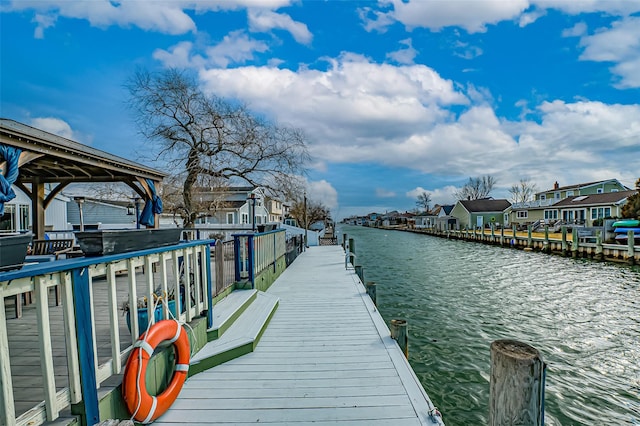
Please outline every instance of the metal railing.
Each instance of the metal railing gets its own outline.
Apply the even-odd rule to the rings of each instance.
[[[248,280],[254,287],[256,275],[257,276],[272,267],[275,273],[278,260],[286,254],[287,247],[285,230],[275,230],[262,233],[240,234],[234,235],[236,266],[235,277],[236,281]]]
[[[0,295],[3,301],[20,298],[24,293],[35,292],[35,304],[34,327],[21,327],[28,318],[7,320],[4,305],[0,312],[0,418],[4,425],[39,425],[59,418],[60,412],[83,400],[88,423],[93,424],[99,421],[97,389],[112,375],[121,373],[123,362],[140,335],[142,318],[169,318],[169,307],[165,305],[157,311],[151,303],[158,293],[165,296],[171,295],[175,301],[173,314],[182,322],[189,322],[207,310],[209,327],[212,321],[212,312],[209,308],[212,292],[210,239],[145,250],[101,257],[72,259],[26,266],[19,270],[0,273]],[[15,385],[21,381],[20,371],[39,369],[43,380],[43,401],[30,409],[16,409],[16,402],[24,396]],[[27,340],[32,340],[39,350],[35,366],[25,368],[25,362],[15,363]],[[49,306],[49,290],[57,285],[62,289],[62,306]],[[127,320],[118,313],[121,305],[120,299],[125,301]],[[10,345],[10,336],[20,336],[20,345]],[[27,389],[28,399],[32,401],[36,389]],[[146,298],[146,307],[138,308],[139,300]],[[59,373],[63,365],[68,373],[61,378]],[[127,322],[130,328],[130,336],[124,336],[127,332]],[[59,337],[61,331],[65,339]]]

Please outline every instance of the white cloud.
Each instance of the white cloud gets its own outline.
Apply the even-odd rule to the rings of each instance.
[[[522,28],[533,23],[546,14],[545,10],[536,9],[530,12],[524,13],[520,16],[519,22],[519,26]]]
[[[325,180],[321,180],[319,181],[311,181],[307,182],[307,191],[308,197],[323,204],[331,210],[338,208],[338,194],[335,188],[330,183]]]
[[[205,48],[203,54],[196,53],[194,44],[190,42],[181,42],[173,46],[169,50],[157,49],[153,54],[154,59],[158,60],[166,67],[189,67],[201,69],[206,66],[212,66],[225,68],[230,65],[242,64],[255,58],[255,53],[262,53],[268,51],[268,47],[264,42],[250,38],[245,32],[238,30],[230,33],[224,37],[222,41],[216,45]]]
[[[388,190],[381,188],[376,188],[375,192],[375,196],[378,198],[392,198],[396,196],[396,192]]]
[[[495,24],[504,20],[513,20],[519,17],[529,6],[529,0],[513,0],[509,1],[499,0],[463,0],[451,1],[429,0],[387,0],[382,2],[385,6],[392,5],[392,10],[384,14],[377,14],[378,22],[383,17],[382,23],[397,21],[409,28],[422,27],[429,28],[436,31],[446,27],[456,26],[464,28],[470,33],[485,32],[488,24]]]
[[[585,35],[587,32],[587,26],[585,22],[577,22],[573,27],[566,29],[562,32],[562,36],[565,37],[579,37]]]
[[[71,140],[77,141],[78,135],[74,132],[69,124],[63,120],[58,118],[50,117],[40,117],[36,118],[32,118],[30,121],[30,125],[38,129],[46,131]]]
[[[312,42],[313,36],[305,24],[295,21],[288,15],[267,10],[249,9],[248,16],[251,31],[258,32],[267,32],[273,29],[281,29],[289,32],[297,42],[308,45]]]
[[[196,31],[196,24],[187,12],[194,13],[200,13],[223,10],[234,10],[244,8],[276,9],[289,5],[292,0],[210,0],[206,1],[184,0],[143,1],[135,0],[121,0],[117,2],[106,0],[80,1],[56,0],[27,1],[15,0],[3,5],[6,11],[15,10],[19,11],[32,10],[36,12],[37,17],[34,21],[38,24],[35,33],[36,37],[43,37],[45,29],[51,27],[57,18],[61,17],[87,20],[93,26],[103,28],[111,26],[135,26],[145,30],[175,35]]]
[[[602,62],[612,62],[616,64],[610,70],[619,77],[618,87],[623,88],[640,87],[640,17],[629,17],[613,22],[610,28],[599,29],[592,35],[586,35],[581,38],[580,45],[585,48],[579,59],[584,60]]]
[[[414,189],[407,192],[405,194],[408,198],[417,199],[417,197],[424,193],[430,193],[430,191],[419,186],[415,188]]]
[[[409,65],[413,64],[418,52],[412,45],[412,40],[409,38],[399,42],[407,47],[387,54],[386,57],[391,59],[396,62],[400,64]]]

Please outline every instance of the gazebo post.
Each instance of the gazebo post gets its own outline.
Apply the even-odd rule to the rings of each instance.
[[[41,182],[39,178],[34,178],[32,185],[31,195],[32,207],[32,232],[35,239],[45,239],[45,209],[44,205],[45,199],[45,194],[44,183]]]

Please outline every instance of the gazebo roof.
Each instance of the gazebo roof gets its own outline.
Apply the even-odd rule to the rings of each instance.
[[[167,174],[140,164],[73,141],[29,126],[10,119],[1,118],[0,123],[0,143],[16,147],[28,152],[33,158],[20,166],[20,174],[17,182],[28,183],[33,183],[36,179],[43,183],[100,182],[132,182],[139,178],[160,182]]]

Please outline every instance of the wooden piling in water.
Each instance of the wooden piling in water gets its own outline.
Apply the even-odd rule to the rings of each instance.
[[[377,296],[376,283],[371,281],[370,281],[366,283],[366,291],[369,296],[375,305],[377,306]]]
[[[491,343],[491,363],[489,425],[493,426],[512,425],[523,425],[542,426],[544,422],[544,399],[545,365],[538,350],[528,344],[512,340],[498,340]]]
[[[360,281],[364,283],[364,273],[363,266],[359,265],[354,266],[354,267],[356,274],[360,279]]]
[[[346,252],[347,248],[346,249],[347,238],[347,234],[345,233],[343,233],[342,242],[342,247],[345,252]]]
[[[355,262],[355,241],[353,238],[349,238],[348,240],[349,256],[350,263],[353,265]]]
[[[576,258],[578,255],[578,248],[579,244],[578,237],[578,229],[574,227],[572,230],[572,240],[571,253],[573,258]]]
[[[629,230],[628,232],[627,230],[628,242],[628,261],[629,265],[633,265],[635,264],[635,260],[634,256],[635,256],[634,245],[635,241],[634,238],[634,232],[633,230]]]
[[[543,252],[548,253],[550,252],[549,231],[549,226],[547,225],[545,225],[544,231],[545,231],[543,247]]]
[[[500,245],[504,245],[504,226],[502,226],[500,230]]]
[[[562,226],[561,231],[562,229],[562,255],[565,256],[566,256],[568,251],[567,234],[567,230],[566,226]]]
[[[407,359],[408,357],[408,342],[407,321],[402,319],[391,319],[391,325],[390,329],[391,333],[391,337],[396,340],[400,348],[404,354]]]
[[[599,231],[596,231],[596,243],[595,260],[601,261],[604,259],[603,248],[601,231],[597,230]]]
[[[527,248],[532,248],[533,244],[532,233],[532,225],[528,225],[527,228]]]

